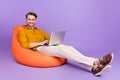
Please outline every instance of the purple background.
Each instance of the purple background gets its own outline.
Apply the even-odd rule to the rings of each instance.
[[[117,80],[120,78],[118,74],[120,65],[118,60],[120,55],[119,52],[120,52],[119,47],[120,49],[120,35],[119,37],[120,31],[120,1],[118,0],[34,0],[36,1],[30,0],[1,0],[0,3],[0,20],[1,18],[0,25],[1,30],[0,33],[0,80],[15,80],[19,79],[24,80],[38,80],[42,79],[47,80],[102,80],[100,79],[106,80],[110,80],[114,79]],[[11,47],[11,42],[13,30],[13,27],[16,25],[25,24],[25,14],[30,11],[32,11],[37,13],[38,14],[38,18],[37,25],[38,27],[45,30],[49,34],[53,31],[65,30],[67,32],[65,36],[64,44],[72,45],[73,46],[86,55],[94,57],[99,57],[104,55],[110,52],[112,52],[115,54],[115,58],[112,64],[113,66],[109,73],[106,74],[100,77],[95,77],[90,73],[78,68],[79,67],[73,66],[69,66],[72,64],[66,64],[62,66],[58,67],[50,68],[37,68],[25,66],[16,63],[13,58],[12,56]]]

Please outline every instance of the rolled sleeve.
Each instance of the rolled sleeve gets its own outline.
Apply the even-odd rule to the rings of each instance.
[[[26,36],[26,33],[22,30],[20,31],[19,31],[18,35],[18,39],[22,47],[26,48],[30,48],[30,43]]]

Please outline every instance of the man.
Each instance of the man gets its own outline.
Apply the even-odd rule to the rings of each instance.
[[[95,76],[101,75],[109,69],[110,69],[111,66],[110,63],[111,62],[113,58],[113,54],[111,53],[108,54],[103,57],[99,58],[94,58],[85,56],[77,50],[74,47],[62,44],[54,46],[46,46],[47,43],[48,45],[50,38],[50,37],[47,33],[42,30],[38,29],[35,25],[36,23],[37,17],[36,13],[32,12],[28,12],[26,15],[26,28],[20,31],[18,37],[20,43],[22,47],[30,49],[37,51],[39,51],[51,56],[62,57],[67,59],[70,60],[74,61],[80,64],[86,66],[83,68],[87,68],[86,69],[91,71]]]

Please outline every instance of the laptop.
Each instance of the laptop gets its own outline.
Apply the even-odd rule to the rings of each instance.
[[[52,32],[50,40],[48,45],[50,46],[54,46],[57,45],[62,44],[64,39],[65,31],[60,31],[56,32]]]

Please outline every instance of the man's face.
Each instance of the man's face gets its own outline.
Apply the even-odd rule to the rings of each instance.
[[[35,16],[31,15],[28,15],[26,19],[26,22],[29,27],[34,27],[36,23],[36,19]]]

